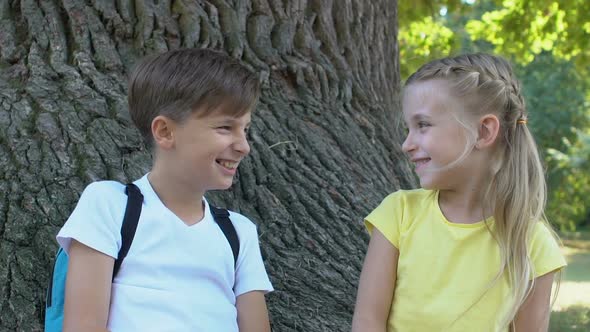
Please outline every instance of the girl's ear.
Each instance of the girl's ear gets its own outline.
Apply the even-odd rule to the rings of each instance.
[[[157,115],[153,120],[151,124],[151,129],[155,145],[164,150],[171,149],[174,145],[174,132],[175,122],[171,119],[167,117],[162,115]]]
[[[493,114],[487,114],[479,119],[478,138],[475,146],[477,149],[481,149],[493,146],[499,134],[500,126],[500,122],[497,116]]]

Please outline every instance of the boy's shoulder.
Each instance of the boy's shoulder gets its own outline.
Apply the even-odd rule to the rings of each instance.
[[[96,181],[89,183],[86,187],[84,191],[93,192],[120,192],[124,193],[125,185],[117,181],[109,180],[99,180],[101,181]]]
[[[78,202],[78,206],[84,206],[88,208],[105,209],[115,208],[114,203],[118,209],[123,208],[127,200],[127,196],[125,192],[125,185],[116,181],[106,180],[104,181],[96,181],[91,183],[86,186],[81,195]]]
[[[235,228],[238,229],[238,228],[253,231],[251,230],[256,231],[257,225],[251,220],[247,217],[240,213],[234,211],[228,210],[228,211],[230,215],[230,219],[232,222]]]

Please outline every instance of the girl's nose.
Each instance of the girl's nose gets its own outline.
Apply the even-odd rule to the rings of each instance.
[[[407,153],[413,150],[414,149],[414,145],[411,141],[410,139],[410,135],[408,134],[405,139],[403,143],[402,144],[402,150]]]

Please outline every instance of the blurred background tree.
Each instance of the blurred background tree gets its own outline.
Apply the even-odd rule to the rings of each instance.
[[[549,195],[546,213],[549,220],[562,231],[573,231],[590,225],[590,106],[590,1],[584,0],[503,0],[449,0],[419,1],[415,2],[399,1],[399,24],[400,72],[402,80],[427,61],[452,54],[467,52],[492,52],[512,60],[522,85],[530,114],[529,125],[535,135],[547,167]]]

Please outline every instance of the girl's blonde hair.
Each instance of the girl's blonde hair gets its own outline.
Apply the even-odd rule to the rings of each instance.
[[[536,222],[543,222],[550,228],[544,215],[544,209],[546,201],[546,186],[543,168],[535,142],[526,124],[527,113],[519,82],[515,77],[511,65],[502,58],[486,54],[468,54],[433,61],[423,66],[406,80],[406,87],[416,83],[431,80],[443,80],[448,83],[451,93],[464,103],[466,114],[454,114],[457,119],[466,129],[470,140],[466,147],[466,153],[474,145],[477,138],[477,129],[469,123],[485,114],[495,114],[501,123],[497,147],[492,161],[489,173],[489,183],[483,192],[483,202],[490,202],[488,206],[482,206],[483,210],[493,209],[494,227],[490,229],[499,246],[501,255],[501,266],[493,284],[506,273],[511,287],[512,304],[505,322],[505,326],[512,322],[534,286],[534,269],[527,249]]]

